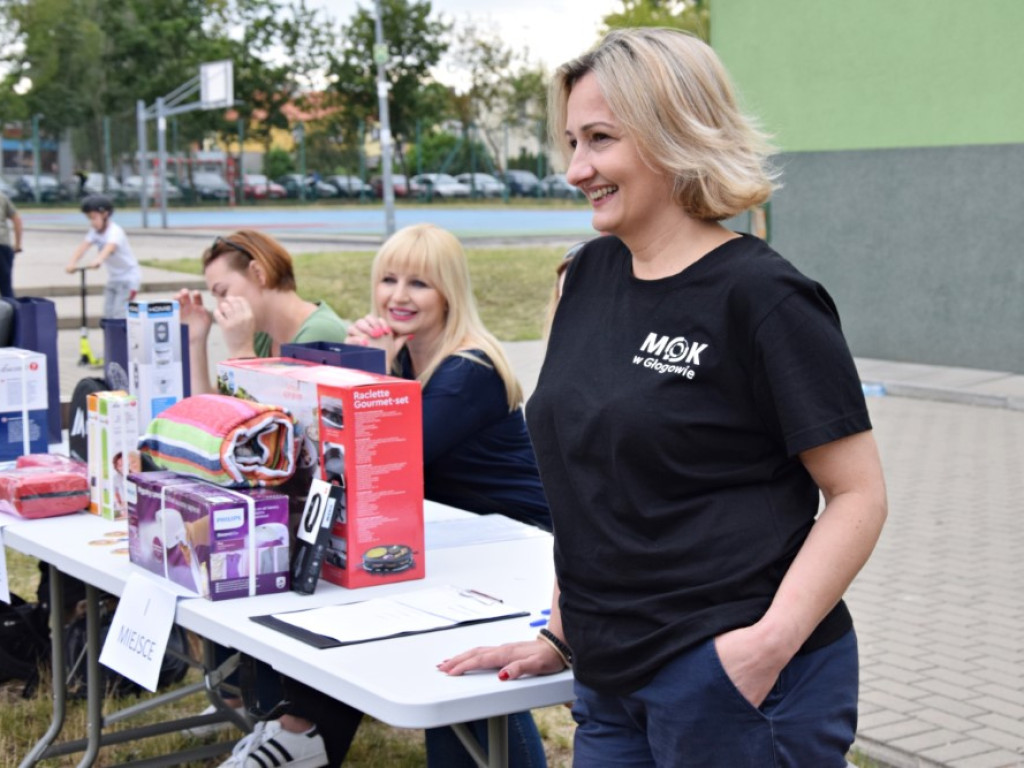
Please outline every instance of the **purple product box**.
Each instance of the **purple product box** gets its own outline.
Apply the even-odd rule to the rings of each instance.
[[[128,506],[129,554],[131,561],[213,600],[218,600],[288,591],[289,587],[288,497],[265,488],[241,490],[227,489],[170,472],[133,473],[129,478]]]

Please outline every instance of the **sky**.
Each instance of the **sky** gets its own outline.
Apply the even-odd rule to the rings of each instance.
[[[479,27],[495,29],[512,50],[518,52],[527,48],[530,60],[542,62],[550,71],[562,63],[584,52],[596,42],[603,16],[621,9],[618,0],[501,0],[433,0],[432,5],[435,16],[439,15],[461,27],[470,19]],[[322,8],[337,21],[347,22],[357,10],[357,0],[308,0],[310,6]],[[457,79],[442,68],[434,74],[438,79],[452,85]],[[371,8],[374,0],[358,0],[358,4],[365,8]]]

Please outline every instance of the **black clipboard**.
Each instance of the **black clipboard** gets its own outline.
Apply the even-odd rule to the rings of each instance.
[[[407,631],[357,640],[345,641],[310,631],[281,620],[270,614],[250,617],[251,621],[275,630],[314,647],[322,649],[361,644],[396,638],[449,630],[473,625],[529,616],[529,611],[520,610],[502,616],[462,622],[428,629]]]

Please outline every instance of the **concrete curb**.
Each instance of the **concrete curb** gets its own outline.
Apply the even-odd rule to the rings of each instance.
[[[1024,411],[1024,398],[1007,395],[989,394],[938,386],[897,382],[887,382],[865,380],[861,382],[869,396],[876,395],[922,399],[966,405]]]

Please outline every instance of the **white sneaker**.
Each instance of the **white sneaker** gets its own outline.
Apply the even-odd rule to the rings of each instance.
[[[215,722],[186,729],[185,732],[190,736],[197,738],[203,738],[220,732],[235,726],[233,722],[225,720],[220,722]],[[199,715],[206,716],[218,712],[218,708],[211,704],[204,709]],[[249,717],[246,709],[243,705],[237,707],[233,707],[234,711],[240,715],[248,721]]]
[[[282,729],[279,720],[265,722],[258,722],[251,733],[236,744],[229,759],[222,763],[218,768],[322,768],[329,765],[324,741],[315,726],[305,733],[293,733]]]

